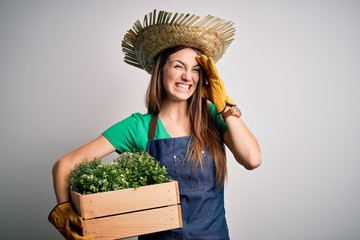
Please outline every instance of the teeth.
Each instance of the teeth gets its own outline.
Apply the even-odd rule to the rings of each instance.
[[[190,85],[182,84],[177,84],[177,85],[180,89],[187,90],[189,89]]]

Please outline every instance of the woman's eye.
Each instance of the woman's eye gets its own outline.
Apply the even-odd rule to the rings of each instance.
[[[178,64],[174,66],[176,67],[174,68],[182,68],[182,66]]]

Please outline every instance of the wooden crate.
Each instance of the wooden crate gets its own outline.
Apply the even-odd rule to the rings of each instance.
[[[178,184],[176,180],[171,182],[140,187],[115,191],[84,195],[71,191],[71,195],[72,201],[78,213],[83,219],[84,226],[83,231],[83,235],[92,235],[95,240],[105,240],[126,238],[155,232],[178,228],[182,228],[182,222]]]

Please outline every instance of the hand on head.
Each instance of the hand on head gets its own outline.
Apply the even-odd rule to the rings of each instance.
[[[227,105],[231,106],[235,106],[235,104],[231,98],[227,95],[224,84],[223,80],[219,76],[214,60],[210,57],[205,56],[207,55],[197,55],[196,59],[200,65],[204,68],[207,74],[207,84],[204,85],[202,91],[203,97],[214,103],[215,107],[216,107],[217,113],[222,113]]]

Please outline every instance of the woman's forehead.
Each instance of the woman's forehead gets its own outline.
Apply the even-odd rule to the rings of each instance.
[[[170,55],[169,58],[170,61],[178,61],[183,62],[189,64],[198,65],[198,64],[195,58],[198,54],[194,49],[190,48],[184,48],[186,49],[182,49]]]

